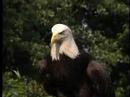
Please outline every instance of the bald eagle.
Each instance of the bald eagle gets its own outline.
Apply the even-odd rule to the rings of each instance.
[[[50,54],[45,57],[47,58],[45,58],[40,61],[39,62],[41,66],[41,71],[44,82],[44,87],[47,93],[48,93],[51,95],[58,97],[115,97],[114,92],[113,90],[110,76],[106,69],[105,65],[104,65],[97,63],[95,59],[88,53],[78,47],[73,37],[71,29],[66,25],[62,24],[57,24],[53,26],[51,30],[52,31],[51,44]]]

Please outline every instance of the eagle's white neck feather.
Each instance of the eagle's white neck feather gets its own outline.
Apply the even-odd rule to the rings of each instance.
[[[77,46],[73,38],[69,38],[64,41],[63,42],[61,45],[57,43],[54,43],[51,48],[51,54],[52,60],[60,60],[60,54],[64,54],[72,59],[74,59],[80,54]]]

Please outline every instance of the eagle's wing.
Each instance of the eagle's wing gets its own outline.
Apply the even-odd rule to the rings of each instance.
[[[49,94],[57,97],[56,85],[55,87],[54,83],[56,81],[53,80],[49,72],[49,65],[51,64],[50,61],[51,63],[50,58],[48,55],[47,57],[40,60],[39,61],[38,63],[39,65],[41,76],[44,82],[44,87],[45,91]]]
[[[92,87],[95,93],[95,96],[104,97],[115,97],[114,91],[112,87],[111,79],[109,74],[106,70],[104,65],[98,64],[97,62],[93,61],[91,61],[88,65],[86,72],[87,70],[87,74],[92,83]]]

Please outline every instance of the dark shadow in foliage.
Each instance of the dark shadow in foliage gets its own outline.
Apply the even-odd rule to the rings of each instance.
[[[13,57],[12,57],[14,61],[9,64],[9,66],[7,66],[6,65],[6,58],[5,61],[4,59],[4,63],[5,65],[2,67],[5,68],[3,71],[4,74],[4,72],[10,70],[8,71],[13,70],[18,70],[22,76],[25,76],[34,80],[37,80],[39,82],[42,80],[39,78],[40,76],[39,72],[37,68],[37,67],[32,65],[32,61],[29,59],[31,59],[31,55],[29,51],[28,50],[18,46],[16,46],[12,49],[14,50]],[[7,52],[9,51],[5,51],[4,54],[6,55],[4,55],[7,59],[8,53]],[[6,68],[7,67],[9,68],[6,69]]]
[[[50,42],[52,34],[51,32],[48,33],[41,39],[45,42],[43,43],[47,43],[45,44],[49,46],[51,41]]]
[[[130,69],[129,71],[130,65],[127,63],[117,63],[116,67],[112,67],[112,73],[111,71],[112,76],[111,74],[112,77],[111,77],[113,81],[115,84],[114,84],[116,88],[120,86],[124,88],[125,90],[125,96],[128,97],[130,96],[130,91],[129,93],[130,89],[129,86],[130,88],[129,80],[130,82]],[[121,84],[120,81],[123,80],[123,81]],[[122,77],[125,76],[125,79]]]
[[[112,68],[113,70],[111,74],[114,74],[112,75],[113,81],[120,80],[121,76],[120,74],[122,74],[127,75],[127,77],[129,81],[130,79],[130,78],[129,76],[128,78],[130,71],[129,69],[130,67],[128,63],[117,63],[117,66],[115,67],[113,66]],[[120,71],[119,72],[119,70],[120,70]]]

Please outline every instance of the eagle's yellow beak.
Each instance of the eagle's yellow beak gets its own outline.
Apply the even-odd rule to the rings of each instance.
[[[56,41],[57,43],[57,34],[55,33],[53,33],[51,39],[51,44],[55,43]]]

